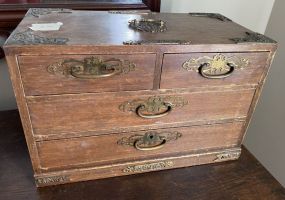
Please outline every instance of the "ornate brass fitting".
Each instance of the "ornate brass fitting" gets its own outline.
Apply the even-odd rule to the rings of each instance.
[[[132,173],[141,172],[152,171],[161,170],[163,169],[172,167],[174,164],[174,162],[172,161],[160,161],[162,162],[157,162],[144,164],[129,166],[123,169],[123,172],[126,173]]]
[[[130,61],[117,59],[114,58],[102,61],[102,59],[95,57],[88,57],[81,60],[71,59],[63,60],[59,62],[52,64],[47,67],[47,71],[52,74],[68,76],[72,76],[76,78],[87,79],[95,79],[99,78],[108,77],[120,74],[126,74],[131,71],[135,70],[135,64],[131,63]]]
[[[149,131],[144,134],[145,135],[140,135],[136,134],[129,137],[124,137],[117,142],[119,145],[123,145],[135,147],[138,150],[144,150],[142,151],[149,150],[154,150],[162,148],[167,142],[176,140],[181,137],[182,137],[182,133],[176,131],[174,132],[170,132],[166,131],[160,133],[156,131]]]
[[[231,38],[230,40],[238,44],[239,43],[252,43],[250,42],[257,43],[277,43],[277,42],[269,38],[264,35],[254,32],[245,32],[245,36],[241,38]]]
[[[216,19],[221,21],[226,22],[226,21],[231,22],[232,20],[220,14],[216,13],[189,13],[191,16],[196,17],[206,17]]]
[[[218,54],[213,57],[213,58],[206,56],[195,59],[196,58],[191,58],[191,59],[183,63],[182,67],[186,70],[189,71],[194,71],[198,72],[202,76],[206,78],[213,79],[218,79],[225,78],[229,76],[237,69],[243,69],[249,65],[249,60],[244,58],[239,58],[235,56],[228,57],[222,54]]]
[[[188,104],[188,101],[184,100],[183,97],[179,96],[152,96],[145,100],[141,99],[136,99],[131,101],[125,102],[119,106],[119,109],[124,112],[134,112],[140,117],[148,119],[159,118],[167,115],[171,112],[173,108],[178,107],[182,107]]]
[[[166,26],[164,21],[160,20],[150,19],[139,19],[141,20],[134,19],[129,21],[129,27],[135,30],[146,32],[156,33],[157,32],[163,32],[167,30]]]
[[[123,44],[126,45],[187,45],[191,44],[191,41],[181,40],[134,40],[136,41],[132,40],[128,40],[130,41],[124,41]]]
[[[55,45],[62,45],[66,44],[69,40],[68,38],[58,38],[52,37],[54,38],[48,37],[46,37],[35,34],[33,31],[28,29],[28,30],[21,32],[19,32],[12,34],[12,40],[9,41],[9,43],[17,44],[32,45],[48,44]]]
[[[218,162],[229,160],[234,160],[239,158],[241,154],[241,151],[231,151],[223,153],[217,155],[215,160],[213,161]]]

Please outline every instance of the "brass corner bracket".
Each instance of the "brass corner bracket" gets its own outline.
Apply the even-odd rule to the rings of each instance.
[[[21,44],[28,45],[30,44],[35,45],[42,44],[61,45],[65,44],[70,40],[67,38],[56,38],[46,37],[35,34],[34,33],[33,31],[28,29],[28,30],[22,32],[12,33],[12,39],[9,43],[17,44]]]
[[[40,17],[41,15],[45,15],[53,13],[72,13],[72,10],[71,9],[57,8],[31,8],[29,12],[28,11],[28,15],[35,17]]]
[[[241,151],[239,150],[237,151],[230,151],[219,154],[217,154],[215,159],[212,161],[216,162],[220,162],[230,160],[235,160],[239,158],[241,154]]]
[[[237,44],[240,43],[252,43],[250,42],[255,43],[253,42],[260,43],[277,43],[276,41],[264,35],[254,32],[245,32],[245,37],[239,38],[231,38],[230,40]]]
[[[231,22],[232,20],[220,14],[216,13],[189,13],[191,16],[196,17],[206,17],[215,19],[225,22]]]

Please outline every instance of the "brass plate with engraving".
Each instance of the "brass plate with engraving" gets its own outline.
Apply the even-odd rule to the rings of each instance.
[[[192,58],[189,60],[183,63],[182,67],[186,70],[189,71],[194,71],[198,72],[202,76],[206,78],[213,79],[218,79],[225,78],[231,75],[234,71],[235,70],[242,69],[246,68],[249,64],[249,60],[244,58],[240,58],[236,56],[232,56],[228,57],[222,54],[218,54],[213,57],[213,58],[206,56],[198,58]]]
[[[85,79],[94,79],[108,77],[121,74],[126,74],[130,72],[135,70],[135,64],[131,63],[131,62],[126,60],[122,60],[114,58],[106,60],[103,60],[97,57],[87,57],[82,60],[71,59],[63,60],[59,62],[52,64],[47,67],[47,71],[52,74],[58,75],[71,76],[76,78]]]
[[[124,137],[117,142],[120,145],[131,146],[139,150],[145,151],[150,150],[154,150],[162,148],[166,143],[170,141],[174,141],[182,137],[182,133],[175,131],[176,132],[171,132],[165,131],[160,133],[156,131],[149,131],[144,134],[145,135],[140,135],[136,134],[129,137]]]
[[[230,160],[234,160],[239,158],[241,154],[241,151],[230,151],[228,152],[222,153],[217,155],[216,158],[215,160],[214,158],[214,162],[218,162]]]
[[[135,112],[139,117],[147,119],[150,119],[163,117],[167,115],[176,107],[182,107],[188,104],[188,101],[184,99],[180,96],[153,96],[146,99],[136,99],[131,101],[125,102],[119,106],[119,109],[124,112]]]
[[[61,183],[67,182],[69,181],[69,177],[67,176],[53,176],[49,177],[37,177],[35,178],[36,182],[36,184],[40,186],[49,185]]]
[[[142,172],[153,171],[165,169],[172,167],[174,164],[174,162],[172,161],[160,161],[162,162],[157,162],[144,164],[136,165],[129,166],[123,169],[123,172],[126,173],[133,173]]]

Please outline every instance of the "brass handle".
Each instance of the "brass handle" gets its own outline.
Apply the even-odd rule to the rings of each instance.
[[[52,74],[59,75],[63,75],[67,77],[71,76],[76,78],[85,79],[94,79],[108,77],[121,74],[126,74],[130,72],[135,70],[135,64],[127,60],[123,60],[114,58],[103,60],[99,57],[92,56],[90,57],[85,57],[83,60],[71,59],[62,60],[58,62],[52,64],[47,67],[47,71]]]
[[[166,143],[166,139],[162,139],[160,143],[156,145],[152,146],[145,146],[141,145],[144,144],[142,140],[139,140],[135,141],[134,146],[137,150],[145,151],[156,150],[162,148]]]
[[[226,64],[228,65],[228,70],[221,74],[217,73],[207,73],[207,68],[209,65],[210,64],[206,63],[200,66],[199,71],[200,75],[204,77],[204,78],[215,79],[220,79],[225,78],[229,76],[233,73],[235,68],[234,67],[229,65],[230,64]]]
[[[114,69],[110,69],[112,70],[105,71],[108,73],[102,73],[102,72],[99,74],[86,74],[78,73],[77,71],[73,70],[72,69],[70,74],[74,77],[76,78],[87,79],[94,79],[108,77],[116,75],[118,72]],[[110,71],[109,73],[107,72]]]
[[[137,115],[143,118],[148,119],[160,118],[165,116],[169,114],[172,110],[172,108],[171,104],[167,103],[163,103],[163,107],[164,105],[167,109],[163,112],[162,113],[146,114],[142,112],[145,110],[145,105],[139,105],[136,110]]]
[[[188,71],[195,71],[199,73],[202,77],[212,79],[220,79],[225,78],[229,76],[236,70],[238,70],[246,68],[249,64],[249,60],[244,58],[240,58],[236,56],[227,56],[222,54],[218,54],[214,56],[213,57],[213,58],[206,56],[201,57],[197,58],[192,58],[183,63],[182,68],[183,68]]]
[[[117,141],[117,144],[122,145],[130,146],[133,147],[138,150],[145,151],[152,150],[156,150],[162,148],[166,143],[167,142],[174,141],[182,137],[182,133],[181,133],[177,131],[165,131],[158,133],[160,132],[154,131],[149,131],[142,135],[136,134],[129,137],[124,137]]]

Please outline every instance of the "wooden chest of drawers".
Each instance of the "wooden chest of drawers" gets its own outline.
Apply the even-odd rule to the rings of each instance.
[[[239,159],[241,151],[240,146],[250,120],[276,49],[276,42],[262,35],[248,30],[236,24],[229,19],[219,14],[192,13],[188,14],[165,14],[132,11],[110,12],[77,11],[62,9],[31,9],[21,23],[7,41],[4,48],[32,162],[37,186],[44,186],[160,170]],[[50,30],[58,25],[60,30]]]

